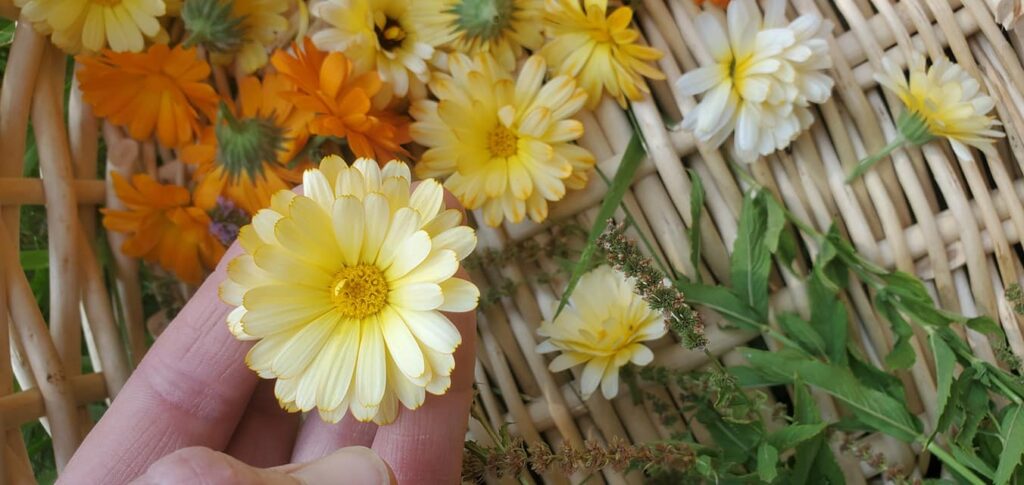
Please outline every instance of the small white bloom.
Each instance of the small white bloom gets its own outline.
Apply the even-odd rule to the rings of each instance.
[[[610,267],[602,266],[582,276],[567,306],[554,320],[542,322],[537,334],[549,338],[537,346],[537,351],[541,353],[561,351],[560,355],[550,362],[549,369],[555,373],[585,363],[580,380],[581,392],[586,400],[600,385],[604,398],[611,399],[618,395],[619,369],[630,362],[639,365],[649,364],[654,358],[653,352],[640,342],[658,339],[668,333],[662,314],[655,311],[634,291],[634,282]]]
[[[693,132],[700,141],[718,147],[735,131],[734,144],[738,158],[748,162],[786,147],[813,122],[813,117],[809,109],[811,103],[821,103],[829,99],[834,82],[824,71],[832,66],[824,36],[833,29],[831,23],[816,15],[803,15],[788,24],[784,18],[785,0],[767,0],[764,18],[753,0],[733,0],[729,5],[725,18],[716,10],[703,13],[696,18],[696,27],[701,38],[706,40],[715,64],[690,71],[677,80],[677,88],[685,95],[704,94],[699,105],[685,116],[682,127]]]

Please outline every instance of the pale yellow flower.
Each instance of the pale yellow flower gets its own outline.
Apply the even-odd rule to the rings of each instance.
[[[878,152],[862,160],[847,178],[848,183],[866,172],[876,163],[896,149],[908,144],[922,145],[942,136],[948,140],[957,156],[966,160],[974,159],[969,147],[974,147],[989,155],[994,152],[993,138],[1002,137],[1003,133],[993,128],[1001,124],[989,113],[995,105],[995,100],[981,91],[979,82],[970,76],[964,69],[945,58],[940,58],[927,68],[924,56],[918,55],[911,58],[909,65],[909,79],[900,68],[886,57],[882,61],[882,73],[875,73],[875,78],[880,84],[896,94],[904,104],[905,110],[901,113],[897,122],[898,136]]]
[[[424,0],[426,13],[423,22],[424,35],[435,45],[442,46],[452,51],[468,54],[491,53],[506,69],[513,70],[517,60],[525,55],[525,48],[534,51],[540,48],[544,41],[541,22],[544,9],[543,0]]]
[[[516,224],[526,215],[538,222],[545,220],[548,213],[548,202],[560,200],[568,188],[577,189],[584,187],[595,158],[588,151],[572,143],[583,134],[583,124],[570,118],[584,106],[586,95],[570,76],[558,76],[544,83],[545,63],[541,56],[532,56],[524,64],[516,80],[489,55],[479,55],[474,59],[455,53],[449,60],[450,74],[437,74],[429,86],[439,101],[423,100],[415,102],[410,111],[416,121],[410,129],[413,139],[428,148],[415,168],[419,177],[445,177],[445,186],[454,193],[468,209],[483,208],[485,223],[496,227],[505,218]]]
[[[210,59],[219,64],[225,64],[234,59],[238,70],[243,74],[251,74],[266,64],[268,60],[268,49],[282,42],[281,35],[289,29],[289,22],[284,15],[289,7],[289,0],[233,0],[232,9],[232,17],[241,19],[241,26],[243,33],[241,46],[237,52],[226,54],[212,54]]]
[[[423,36],[421,31],[427,6],[425,2],[402,0],[325,0],[311,6],[311,13],[329,25],[311,36],[318,49],[329,51],[341,51],[355,64],[357,73],[376,69],[385,84],[389,86],[397,96],[405,96],[409,91],[411,83],[425,84],[429,79],[428,62],[434,54],[434,46]]]
[[[648,63],[661,58],[662,53],[654,48],[638,44],[639,33],[630,27],[633,12],[630,7],[620,6],[608,15],[608,0],[587,0],[581,5],[581,0],[546,0],[545,31],[549,41],[540,51],[555,73],[575,76],[588,96],[588,108],[594,108],[600,101],[602,92],[606,91],[625,108],[627,99],[636,101],[649,91],[643,78],[664,79],[664,75]]]
[[[21,8],[21,13],[41,30],[50,33],[52,42],[65,51],[73,54],[82,51],[97,52],[107,47],[116,52],[139,52],[145,48],[145,38],[155,38],[160,32],[161,28],[157,18],[165,14],[166,6],[164,0],[14,0],[15,5]]]
[[[556,373],[585,363],[579,382],[584,400],[600,387],[605,398],[612,399],[618,394],[620,368],[630,362],[637,365],[648,365],[654,358],[653,352],[641,342],[658,339],[668,332],[662,315],[652,310],[644,300],[634,292],[634,282],[609,266],[602,266],[582,276],[566,307],[553,321],[544,321],[538,329],[538,334],[548,338],[536,347],[539,353],[562,352],[548,365],[551,371]]]
[[[282,190],[273,196],[270,208],[259,211],[238,236],[245,253],[228,263],[228,278],[220,287],[221,299],[237,308],[228,315],[229,329],[240,339],[259,340],[248,354],[245,362],[263,378],[277,378],[275,392],[283,407],[289,410],[317,410],[327,422],[337,422],[347,411],[360,421],[393,422],[401,405],[412,410],[423,404],[426,393],[442,394],[450,387],[455,350],[463,339],[456,327],[442,312],[465,312],[476,308],[479,292],[471,282],[454,277],[460,263],[475,247],[477,237],[471,228],[459,225],[463,215],[457,210],[443,208],[443,188],[435,180],[422,181],[410,195],[410,173],[405,163],[392,161],[381,170],[374,160],[359,159],[350,168],[336,155],[323,159],[320,168],[304,172],[304,196]]]
[[[682,127],[693,132],[696,138],[717,148],[735,131],[734,144],[737,157],[743,162],[752,162],[760,155],[767,155],[787,146],[813,122],[811,103],[824,103],[829,97],[834,83],[826,72],[833,65],[824,36],[832,29],[831,24],[815,14],[804,14],[788,24],[784,15],[786,0],[770,0],[766,2],[764,18],[753,0],[736,0],[729,3],[726,18],[715,12],[705,12],[697,17],[695,23],[699,36],[706,42],[715,63],[690,71],[677,80],[677,86],[684,95],[704,94],[697,107],[686,114]]]

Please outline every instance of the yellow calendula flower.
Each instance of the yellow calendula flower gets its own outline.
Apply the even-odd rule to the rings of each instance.
[[[981,91],[979,82],[970,76],[964,69],[945,58],[937,59],[927,68],[925,58],[919,55],[912,58],[909,64],[909,77],[895,64],[887,58],[882,58],[883,72],[875,74],[875,79],[883,86],[895,93],[905,105],[905,111],[901,114],[897,123],[899,135],[881,151],[861,161],[848,180],[852,180],[865,172],[878,161],[905,144],[921,145],[938,137],[947,138],[957,156],[966,159],[974,159],[969,147],[974,147],[986,153],[993,153],[993,138],[1002,137],[1003,133],[995,129],[1000,123],[989,113],[995,105],[995,100]]]
[[[258,340],[245,360],[262,378],[277,378],[275,392],[284,409],[307,411],[316,409],[327,422],[336,422],[349,411],[357,420],[389,423],[396,418],[400,405],[413,410],[423,404],[426,393],[442,394],[450,387],[455,351],[463,339],[455,325],[441,312],[467,312],[476,307],[480,291],[470,282],[454,276],[461,262],[477,245],[474,230],[461,224],[461,211],[444,208],[442,186],[434,180],[422,181],[410,195],[410,173],[406,164],[392,160],[382,170],[374,160],[359,159],[350,167],[334,155],[304,174],[304,196],[282,190],[273,196],[270,208],[259,211],[238,236],[245,253],[230,261],[220,295],[225,302],[236,307],[227,318],[230,331],[241,340]]]
[[[653,352],[641,342],[658,339],[668,332],[662,315],[652,310],[644,300],[634,292],[634,282],[609,266],[602,266],[582,276],[565,309],[551,321],[544,321],[538,329],[538,334],[548,338],[536,347],[539,353],[562,352],[548,365],[551,371],[556,373],[585,363],[580,379],[581,392],[585,400],[600,386],[605,399],[613,399],[618,393],[620,368],[630,362],[637,365],[648,365],[654,358]]]
[[[425,0],[426,14],[423,20],[424,34],[434,45],[443,46],[449,50],[468,54],[491,53],[506,69],[513,70],[517,60],[523,56],[526,48],[532,51],[539,49],[544,42],[541,20],[544,10],[543,0]]]
[[[21,8],[21,13],[41,30],[50,33],[52,42],[65,51],[73,54],[82,51],[97,52],[107,47],[115,52],[139,52],[145,48],[145,38],[152,38],[160,34],[160,25],[157,19],[166,13],[165,0],[14,0],[15,5]]]
[[[549,201],[561,200],[567,189],[584,188],[595,158],[588,151],[572,143],[583,134],[583,125],[572,117],[585,103],[586,95],[570,76],[558,76],[544,83],[546,67],[543,58],[536,56],[527,59],[516,80],[489,55],[479,55],[474,59],[455,53],[449,60],[450,74],[437,74],[429,86],[439,101],[423,100],[415,102],[410,111],[416,121],[410,128],[412,139],[429,148],[415,166],[418,177],[445,177],[445,186],[454,193],[468,209],[483,208],[485,223],[496,227],[505,217],[516,224],[526,215],[538,222],[547,219]]]
[[[310,10],[312,14],[327,23],[328,27],[313,34],[312,39],[318,48],[328,51],[341,51],[354,63],[357,72],[376,70],[384,82],[398,96],[405,96],[409,91],[411,83],[425,84],[429,79],[429,71],[427,63],[433,55],[435,46],[421,32],[427,8],[426,2],[399,0],[324,0],[311,6]]]
[[[643,78],[664,79],[664,75],[648,62],[661,59],[662,53],[651,47],[638,44],[639,32],[630,28],[633,12],[630,7],[620,6],[608,15],[608,0],[586,0],[582,5],[580,0],[546,0],[546,11],[544,19],[545,32],[549,40],[540,51],[556,73],[575,76],[588,96],[588,108],[596,107],[600,100],[602,91],[606,91],[625,108],[627,99],[636,100],[649,91]]]

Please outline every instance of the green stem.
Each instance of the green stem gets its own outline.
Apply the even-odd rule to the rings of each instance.
[[[951,455],[934,442],[931,442],[926,446],[929,451],[952,469],[956,471],[959,475],[970,483],[976,485],[985,485],[986,482],[979,477],[973,472],[960,463]]]
[[[896,149],[904,145],[907,139],[902,132],[898,132],[897,136],[891,141],[880,151],[860,161],[851,173],[847,177],[845,181],[848,184],[858,178],[869,170],[878,162],[887,156]]]

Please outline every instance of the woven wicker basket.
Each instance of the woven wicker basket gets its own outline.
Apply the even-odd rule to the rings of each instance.
[[[757,181],[775,193],[795,214],[824,230],[834,221],[862,254],[881,265],[917,274],[928,283],[941,307],[969,315],[988,315],[999,319],[1014,353],[1024,357],[1024,340],[1018,318],[1001,295],[1005,286],[1022,281],[1021,250],[1016,246],[1024,233],[1024,156],[1019,154],[1024,113],[1021,34],[1001,28],[1013,24],[1019,5],[1011,0],[793,0],[790,15],[818,11],[837,26],[830,41],[836,87],[833,99],[819,107],[815,124],[786,151],[764,159],[750,168]],[[35,481],[19,427],[40,418],[52,436],[58,468],[66,463],[92,424],[83,405],[115,397],[146,348],[138,262],[121,255],[119,234],[110,233],[118,299],[112,298],[91,242],[97,229],[96,207],[117,204],[105,180],[96,178],[99,139],[105,141],[108,171],[132,171],[135,166],[154,168],[156,149],[101,126],[73,87],[65,122],[62,98],[67,58],[26,23],[19,23],[0,96],[0,289],[0,366],[0,423],[7,432],[0,465],[5,484]],[[511,430],[529,442],[582,444],[585,439],[650,442],[670,435],[652,410],[634,404],[627,395],[608,402],[598,395],[581,402],[570,372],[551,374],[545,357],[535,352],[538,322],[548,317],[565,281],[529,279],[534,272],[549,272],[557,263],[543,255],[535,261],[484,268],[472,276],[483,289],[509,281],[523,282],[480,311],[477,379],[483,409],[494,428],[512,422]],[[736,234],[743,187],[727,164],[728,155],[703,146],[675,126],[696,100],[676,94],[669,83],[653,84],[654,97],[631,105],[650,151],[623,202],[664,260],[685,275],[702,274],[706,282],[728,282],[730,249]],[[891,105],[872,77],[884,55],[904,64],[912,51],[951,56],[986,85],[1008,137],[985,164],[959,160],[940,143],[898,152],[856,184],[846,186],[843,177],[861,157],[884,146],[895,132]],[[692,24],[699,8],[690,0],[643,0],[636,18],[648,42],[667,53],[659,65],[670,80],[710,59]],[[49,238],[50,320],[44,321],[18,259],[19,208],[24,205],[46,205]],[[581,143],[596,155],[603,173],[614,173],[633,131],[626,113],[608,99],[595,111],[581,115],[587,131]],[[893,344],[892,332],[873,310],[868,293],[855,285],[846,296],[852,314],[851,338],[871,355],[884,355]],[[911,410],[935,422],[935,380],[930,358],[920,360],[902,376]],[[585,190],[573,193],[551,208],[551,220],[573,220],[588,228],[607,186],[596,176]],[[531,240],[542,246],[556,236],[550,227],[527,223],[497,229],[480,228],[481,249],[498,249]],[[720,316],[704,312],[712,354],[731,364],[740,357],[732,350],[760,335],[719,329]],[[705,354],[687,351],[667,338],[655,343],[656,365],[692,370],[707,365]],[[907,444],[879,435],[864,438],[903,469],[928,466]],[[772,282],[774,308],[798,308],[806,304],[785,272],[777,272]],[[22,179],[22,155],[30,120],[39,151],[42,179]],[[849,483],[864,483],[876,472],[849,455],[836,454]],[[706,199],[699,221],[691,220],[689,167],[704,180]],[[692,267],[685,230],[699,223],[703,250],[699,268]],[[964,336],[979,357],[994,362],[992,347],[983,335],[968,331]],[[623,475],[609,469],[590,479],[610,483],[641,483],[639,473]],[[823,394],[815,396],[826,417],[840,415],[839,405]],[[96,373],[80,374],[83,338]],[[8,0],[0,0],[0,16],[13,18],[18,14]],[[470,422],[471,437],[488,444],[478,422]],[[548,474],[544,480],[561,484],[581,478]],[[666,401],[672,401],[667,389],[652,389]],[[927,352],[925,341],[913,342],[918,353]],[[711,439],[694,429],[698,440]]]

